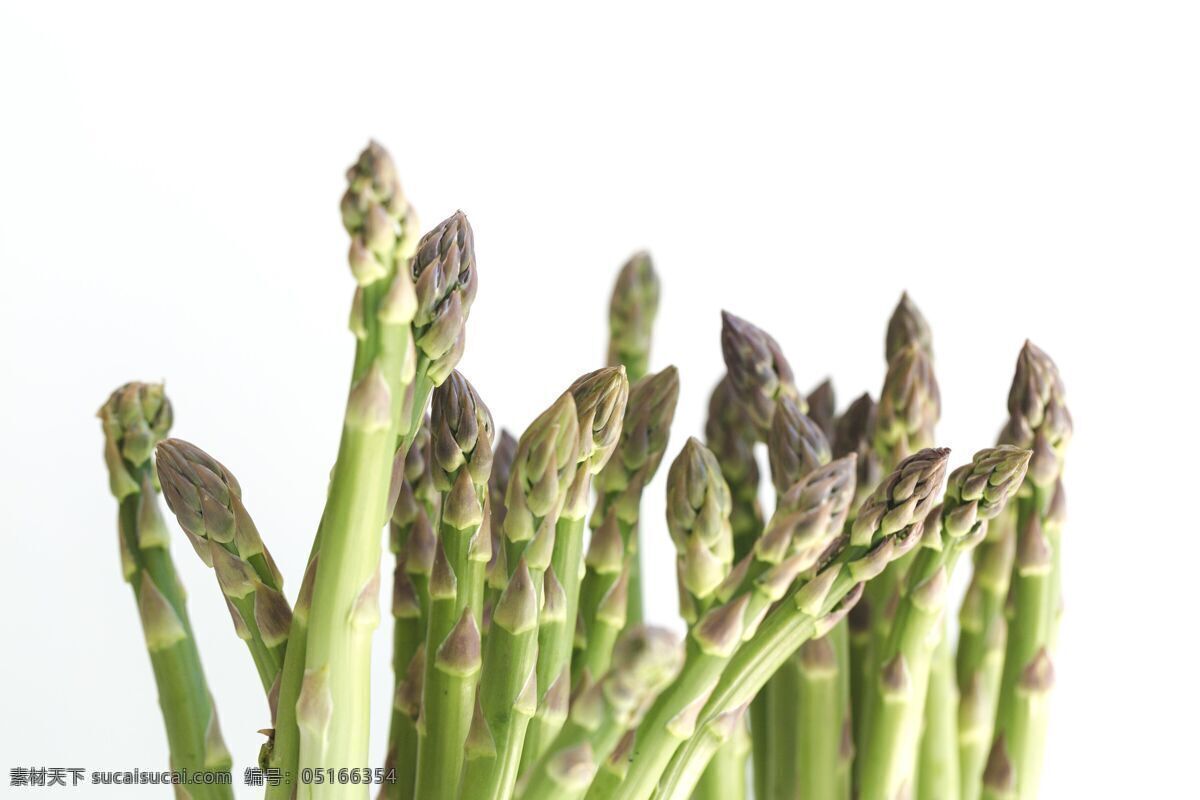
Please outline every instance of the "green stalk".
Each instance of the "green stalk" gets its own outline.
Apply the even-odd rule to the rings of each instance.
[[[609,366],[623,366],[631,383],[639,380],[647,373],[653,326],[659,305],[660,285],[649,254],[644,251],[633,255],[620,270],[612,295],[609,312],[610,333],[607,362]]]
[[[677,778],[677,796],[683,797],[694,796],[701,780],[707,780],[710,784],[709,792],[723,792],[723,796],[744,796],[746,763],[750,744],[745,725],[746,706],[718,715],[701,727],[688,743],[694,745],[696,757],[688,762],[687,769]]]
[[[823,639],[808,643],[769,680],[758,702],[767,708],[767,797],[834,797],[837,778],[840,769],[839,748],[844,711],[838,700],[838,664],[828,641]],[[829,462],[832,456],[829,443],[820,427],[804,413],[794,400],[782,397],[777,403],[768,440],[768,452],[772,480],[783,505],[787,505],[787,492],[791,487]],[[851,461],[846,459],[844,482],[853,482]],[[852,495],[846,491],[845,500],[847,514]],[[802,706],[806,700],[814,704],[808,708]]]
[[[572,661],[572,686],[578,686],[585,676],[604,675],[611,662],[612,650],[621,631],[627,623],[629,580],[635,555],[626,556],[624,540],[614,509],[610,509],[603,523],[593,531],[585,561],[586,573],[582,581],[579,606],[579,617],[582,634],[581,648]]]
[[[349,187],[342,201],[343,221],[352,238],[348,261],[359,286],[352,305],[350,327],[357,341],[352,383],[327,503],[313,551],[319,558],[307,620],[303,665],[285,663],[280,704],[296,705],[297,730],[277,730],[280,769],[292,778],[305,769],[322,770],[366,763],[369,712],[367,708],[371,634],[378,622],[379,532],[389,515],[389,484],[397,441],[405,449],[416,434],[430,388],[444,380],[462,353],[464,324],[477,288],[472,235],[464,216],[457,214],[438,226],[413,249],[413,214],[399,187],[391,160],[382,148],[372,143],[348,173]],[[319,798],[346,794],[338,786],[298,786],[300,798]],[[295,686],[288,672],[303,674],[297,698],[286,697],[283,686]],[[291,762],[299,734],[298,762]],[[286,797],[285,786],[272,796]],[[352,792],[365,797],[365,787]]]
[[[158,506],[151,456],[156,443],[166,435],[172,423],[172,408],[160,385],[129,383],[117,389],[99,411],[105,438],[105,456],[112,492],[119,504],[118,531],[123,576],[134,591],[167,736],[171,767],[193,776],[230,773],[232,762],[221,735],[214,705],[204,674],[185,605],[185,597],[170,555],[168,533]],[[194,800],[224,800],[233,798],[231,782],[214,784],[196,783],[184,787]]]
[[[157,470],[167,503],[202,560],[214,570],[238,636],[246,642],[264,690],[274,705],[293,612],[282,592],[282,577],[241,500],[241,489],[235,477],[221,464],[199,448],[182,440],[166,439],[156,446]]]
[[[418,553],[421,539],[432,536],[430,517],[436,515],[441,501],[432,483],[429,422],[426,417],[403,460],[400,486],[390,522],[390,546],[396,558],[394,571],[392,612],[394,623],[392,667],[395,679],[386,766],[395,771],[394,780],[381,785],[381,796],[386,800],[411,800],[415,789],[416,762],[419,736],[416,727],[417,717],[406,697],[406,679],[413,661],[424,642],[429,605],[426,582],[415,581],[409,572],[410,553],[414,564],[420,557]]]
[[[1009,623],[993,754],[998,768],[1005,765],[1015,778],[1016,796],[1022,800],[1032,800],[1037,794],[1048,714],[1048,699],[1053,680],[1053,656],[1061,599],[1061,531],[1066,510],[1061,480],[1065,451],[1072,432],[1072,420],[1065,404],[1065,391],[1055,363],[1042,351],[1027,341],[1019,357],[1009,400],[1010,419],[1004,434],[1005,440],[1030,449],[1035,453],[1018,508],[1017,546],[1011,588],[1012,611]]]
[[[578,619],[583,649],[592,651],[592,659],[601,660],[600,647],[589,642],[599,605],[612,589],[627,562],[626,616],[628,624],[639,624],[643,614],[639,537],[639,523],[641,500],[645,488],[656,473],[666,449],[679,393],[678,371],[671,365],[660,372],[642,377],[630,386],[619,440],[608,462],[595,478],[597,500],[591,520],[594,540],[611,516],[620,534],[622,549],[620,556],[612,546],[605,554],[604,571],[596,572],[600,565],[589,567],[583,581]],[[579,680],[579,668],[573,666],[572,683]],[[603,673],[592,670],[593,677]]]
[[[960,701],[958,713],[960,800],[979,800],[982,789],[982,779],[993,737],[1003,668],[1007,624],[1004,610],[1016,548],[1016,509],[1011,506],[990,526],[989,539],[980,544],[973,555],[973,574],[959,613],[960,633],[956,657],[956,668]]]
[[[457,622],[438,648],[434,657],[426,659],[433,669],[427,668],[421,720],[421,744],[419,749],[416,796],[425,800],[443,800],[457,797],[464,759],[464,746],[471,725],[475,691],[482,663],[480,634],[471,610],[465,607]]]
[[[958,749],[957,718],[958,700],[954,669],[954,653],[949,641],[948,632],[943,622],[939,644],[934,652],[924,713],[925,724],[921,739],[917,772],[917,800],[959,800],[960,780],[958,772]]]
[[[988,521],[1001,512],[1024,478],[1031,452],[1007,445],[978,452],[971,463],[955,470],[950,477],[945,501],[923,545],[917,552],[898,603],[894,624],[879,656],[880,664],[867,713],[866,753],[871,754],[860,766],[860,796],[865,800],[888,800],[917,791],[915,773],[933,653],[941,637],[939,630],[947,587],[958,558],[984,538]],[[938,744],[949,749],[953,737]]]
[[[561,591],[562,603],[554,615],[544,614],[540,625],[537,665],[538,686],[552,686],[561,678],[569,691],[572,655],[577,623],[583,568],[584,533],[591,492],[592,478],[603,469],[618,446],[629,395],[629,384],[622,366],[596,370],[577,379],[568,390],[574,399],[580,437],[577,470],[557,521],[551,563],[553,575]],[[565,721],[560,713],[537,714],[530,725],[522,758],[523,767],[533,764],[551,745]]]
[[[522,800],[573,800],[583,797],[595,776],[599,761],[604,761],[616,747],[627,729],[636,725],[649,700],[669,682],[679,670],[683,658],[682,647],[675,636],[664,630],[638,626],[627,630],[615,648],[612,666],[599,682],[582,688],[573,704],[568,721],[552,744],[531,769],[528,780],[521,794]]]
[[[861,594],[861,584],[877,576],[893,560],[910,551],[920,539],[924,521],[941,488],[948,451],[926,449],[903,461],[870,495],[859,510],[849,536],[837,540],[837,550],[829,555],[816,575],[790,592],[752,633],[732,657],[698,715],[702,723],[749,701],[806,640],[825,635],[842,619]],[[658,796],[666,800],[683,800],[679,777],[689,773],[698,757],[694,743],[688,743],[672,758],[662,778]],[[840,531],[844,518],[831,521]]]
[[[462,800],[485,798],[508,800],[512,795],[517,778],[527,727],[536,709],[537,693],[535,668],[536,664],[538,604],[536,590],[527,565],[522,558],[516,565],[513,575],[498,601],[492,614],[490,631],[485,645],[484,662],[486,667],[481,677],[478,691],[481,719],[473,727],[471,740],[486,743],[491,746],[476,747],[468,754],[460,794]]]
[[[416,775],[416,797],[449,800],[457,796],[459,776],[472,715],[481,651],[480,632],[486,566],[491,554],[491,536],[487,526],[487,486],[492,464],[493,423],[489,412],[470,383],[456,370],[433,393],[430,429],[433,483],[441,495],[439,535],[428,589],[430,598],[428,624],[425,633],[425,665]]]
[[[638,730],[630,771],[620,789],[620,797],[643,800],[652,793],[675,753],[696,731],[697,716],[744,638],[750,638],[771,607],[782,600],[799,573],[815,568],[842,531],[853,492],[853,457],[819,468],[788,490],[751,555],[736,567],[712,595],[719,604],[692,626],[685,666],[679,678],[659,698]],[[900,491],[924,492],[929,481],[913,480]],[[753,693],[716,711],[721,714],[753,699]],[[689,555],[699,549],[689,546]],[[921,506],[917,499],[908,505]],[[789,653],[803,642],[799,640]]]

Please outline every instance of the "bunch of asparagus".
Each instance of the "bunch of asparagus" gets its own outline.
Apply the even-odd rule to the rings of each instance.
[[[764,798],[965,800],[1036,797],[1060,609],[1063,455],[1072,430],[1061,381],[1050,357],[1029,343],[1020,351],[1001,440],[948,472],[949,451],[935,446],[940,404],[929,326],[906,295],[886,327],[887,370],[877,402],[865,393],[839,414],[831,382],[802,393],[777,340],[744,319],[724,314],[720,341],[727,371],[712,393],[704,442],[689,437],[666,470],[667,520],[685,637],[644,623],[644,576],[664,577],[668,566],[641,563],[640,540],[664,533],[641,520],[642,497],[665,457],[680,384],[675,368],[648,371],[660,283],[645,253],[623,266],[611,300],[608,365],[579,377],[517,437],[498,430],[485,402],[457,367],[477,282],[472,229],[459,212],[422,235],[387,152],[372,142],[351,168],[341,207],[356,288],[349,317],[356,348],[338,455],[308,565],[292,603],[231,471],[195,445],[168,437],[173,410],[160,385],[130,383],[116,390],[100,410],[112,492],[120,503],[119,536],[123,574],[133,588],[158,689],[173,767],[198,775],[231,770],[171,555],[158,492],[216,581],[263,685],[266,741],[257,761],[268,774],[267,798],[362,798],[374,782],[385,799],[663,800]],[[368,771],[369,657],[379,611],[384,529],[392,552],[393,693],[386,766]],[[972,571],[955,642],[945,614],[953,572],[967,562]],[[217,781],[180,785],[183,798],[229,798],[230,786]],[[774,510],[763,513],[760,444],[764,444]]]

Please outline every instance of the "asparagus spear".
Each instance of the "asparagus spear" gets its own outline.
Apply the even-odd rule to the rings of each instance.
[[[609,314],[610,333],[607,362],[609,366],[624,366],[630,383],[638,381],[647,373],[653,325],[659,305],[660,285],[649,254],[643,251],[634,254],[621,269],[611,298]]]
[[[184,590],[177,577],[169,549],[168,533],[157,503],[154,471],[151,458],[155,446],[168,432],[173,420],[172,407],[160,384],[128,383],[115,390],[98,412],[105,438],[104,457],[108,468],[110,488],[119,505],[118,532],[123,578],[130,584],[136,600],[165,725],[172,768],[197,776],[206,773],[229,773],[232,761],[220,733],[215,707],[202,668],[186,608]],[[195,783],[184,787],[194,800],[222,800],[233,797],[230,785]]]
[[[724,669],[698,715],[700,725],[739,706],[755,695],[767,680],[804,642],[824,635],[842,619],[861,593],[861,584],[875,577],[893,560],[912,550],[920,540],[926,516],[940,493],[948,451],[944,449],[925,449],[908,458],[880,484],[859,509],[849,535],[837,535],[845,515],[832,520],[838,529],[829,528],[831,545],[825,551],[816,574],[790,591],[760,625],[755,627]],[[687,741],[667,766],[657,797],[666,800],[683,800],[691,789],[681,782],[681,776],[695,773],[695,761],[700,757],[696,740]],[[853,485],[842,491],[853,493]]]
[[[836,663],[835,641],[845,635],[845,626],[836,626],[826,637],[808,642],[768,682],[751,707],[752,712],[764,709],[768,720],[767,757],[768,764],[767,797],[838,797],[840,733],[847,710],[840,697],[838,672],[847,666]],[[778,493],[785,494],[788,488],[831,460],[830,446],[822,430],[789,399],[785,398],[777,403],[768,440],[768,452],[772,478]]]
[[[829,440],[833,439],[835,434],[834,425],[837,417],[836,410],[836,397],[834,387],[831,379],[827,378],[806,395],[806,403],[808,407],[808,415],[818,426]]]
[[[491,470],[493,425],[490,413],[468,381],[456,371],[432,393],[431,444],[433,482],[442,496],[439,531],[429,589],[430,602],[425,641],[426,656],[416,778],[416,796],[433,800],[456,798],[464,747],[471,719],[481,656],[481,619],[485,572],[491,553],[491,538],[487,520],[487,485]]]
[[[491,629],[485,645],[484,662],[486,666],[479,683],[479,711],[473,722],[468,742],[465,770],[459,795],[462,799],[489,798],[504,800],[511,797],[517,778],[527,727],[537,705],[536,664],[538,621],[537,591],[524,557],[518,559],[513,573],[492,614]]]
[[[932,539],[917,552],[897,606],[894,624],[876,661],[879,665],[866,717],[868,726],[864,752],[869,754],[860,771],[862,800],[889,800],[916,791],[914,776],[933,652],[941,638],[939,628],[946,590],[958,558],[984,538],[988,521],[996,516],[1023,482],[1031,451],[1004,446],[978,452],[971,463],[952,472],[945,500],[927,535]]]
[[[577,684],[582,668],[589,668],[593,676],[603,674],[618,628],[613,626],[619,616],[622,624],[639,622],[642,616],[639,522],[642,493],[658,470],[667,445],[678,398],[679,387],[677,370],[672,365],[657,373],[643,377],[630,387],[620,438],[608,462],[594,479],[598,497],[591,521],[593,535],[585,561],[586,572],[581,586],[578,618],[583,652],[572,664],[572,682]],[[606,613],[603,619],[598,618],[603,605]]]
[[[1009,622],[996,731],[997,762],[1008,761],[1015,776],[1016,796],[1022,800],[1036,797],[1048,714],[1048,694],[1053,682],[1053,655],[1060,600],[1061,574],[1061,533],[1066,501],[1061,482],[1064,454],[1072,432],[1072,420],[1065,404],[1064,386],[1055,363],[1042,351],[1027,341],[1019,357],[1009,401],[1010,419],[1003,437],[1016,445],[1031,448],[1034,454],[1019,503],[1016,554],[1010,594],[1012,610]]]
[[[727,373],[717,385],[710,396],[705,431],[706,444],[720,462],[722,474],[730,488],[733,501],[731,520],[734,542],[735,561],[740,561],[749,553],[763,526],[763,516],[758,497],[760,481],[759,467],[753,449],[756,434],[748,424],[732,381]]]
[[[393,654],[392,667],[396,679],[389,737],[387,764],[395,772],[394,779],[381,784],[381,795],[384,800],[398,800],[414,796],[418,737],[416,726],[420,693],[415,693],[413,702],[409,700],[407,677],[418,650],[423,646],[429,607],[427,579],[413,578],[421,573],[418,567],[411,575],[408,566],[419,567],[424,543],[433,541],[431,518],[437,516],[440,498],[433,484],[431,464],[429,420],[426,416],[402,462],[401,480],[390,523],[390,545],[397,558],[394,570],[392,612],[394,619]]]
[[[683,659],[683,648],[677,637],[665,630],[636,625],[623,633],[614,650],[611,666],[598,682],[582,688],[572,706],[569,719],[550,747],[532,768],[529,779],[521,795],[522,800],[573,800],[584,796],[601,762],[615,749],[625,731],[636,725],[648,704],[678,672]]]
[[[242,501],[240,485],[228,469],[196,446],[178,439],[165,439],[155,447],[157,471],[167,504],[202,560],[214,570],[238,635],[247,644],[264,689],[274,706],[292,615],[291,607],[282,592],[283,579]]]
[[[584,534],[591,492],[592,479],[608,462],[620,438],[629,391],[624,366],[602,368],[576,380],[568,390],[574,398],[580,437],[577,471],[556,524],[551,568],[562,594],[561,613],[544,614],[539,626],[537,676],[538,686],[550,686],[562,679],[564,690],[569,689],[571,665],[583,567]],[[549,747],[564,722],[558,714],[536,716],[530,725],[522,758],[524,767],[535,762]]]
[[[889,363],[902,350],[911,345],[915,345],[932,359],[933,354],[931,329],[923,315],[905,291],[889,319],[886,333],[885,360]]]
[[[801,412],[807,412],[807,406],[794,384],[794,377],[790,366],[776,340],[760,328],[728,312],[722,312],[721,344],[729,379],[743,407],[760,440],[765,441],[769,433],[776,402],[781,398],[788,397],[796,401]]]
[[[406,447],[416,433],[430,389],[446,379],[463,351],[465,323],[477,288],[472,232],[465,216],[458,212],[425,235],[412,252],[408,204],[400,190],[390,158],[373,144],[348,173],[350,186],[342,202],[343,219],[352,238],[349,260],[359,286],[353,306],[351,327],[359,341],[339,451],[319,535],[319,562],[308,620],[302,685],[295,704],[300,737],[299,764],[302,769],[324,770],[366,763],[369,711],[367,707],[371,634],[378,623],[379,531],[386,520],[390,472],[397,441]],[[298,787],[301,799],[346,796],[342,787],[325,784]],[[281,703],[288,685],[285,665]],[[365,797],[365,786],[351,793]]]
[[[727,312],[722,312],[721,344],[731,393],[736,400],[726,423],[733,429],[725,435],[748,437],[752,441],[767,441],[777,402],[783,398],[795,399],[799,412],[804,413],[808,410],[804,398],[796,389],[791,367],[775,339],[758,327]],[[771,726],[769,709],[765,697],[755,701],[750,710],[755,795],[762,797],[767,793],[768,748]],[[735,553],[740,560],[752,545],[754,537],[761,528],[737,535]],[[753,503],[757,504],[757,483]],[[749,459],[754,459],[751,443]]]
[[[505,496],[517,447],[517,440],[506,430],[502,429],[495,443],[492,469],[488,484],[488,492],[490,511],[490,528],[492,556],[487,565],[483,625],[485,636],[490,626],[490,610],[494,608],[508,581],[508,572],[505,560],[503,530],[505,511]]]
[[[677,748],[693,734],[700,710],[744,638],[750,638],[769,609],[784,597],[797,575],[817,565],[823,553],[841,533],[853,488],[853,457],[815,471],[785,494],[753,553],[737,565],[715,593],[717,602],[690,630],[687,656],[681,676],[658,698],[638,731],[630,769],[620,789],[620,797],[644,799],[653,791]],[[727,711],[751,699],[753,692],[720,712]]]
[[[729,574],[733,558],[730,520],[731,496],[714,455],[695,438],[690,437],[668,470],[666,515],[668,529],[676,549],[681,614],[688,623],[694,625],[716,601],[716,590]]]

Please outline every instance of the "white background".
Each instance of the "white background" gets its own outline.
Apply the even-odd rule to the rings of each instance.
[[[0,766],[160,767],[167,755],[131,593],[121,581],[95,408],[123,380],[165,378],[178,415],[175,433],[212,451],[239,475],[251,511],[295,590],[335,453],[352,343],[345,324],[352,287],[337,209],[345,168],[370,136],[386,143],[427,226],[462,207],[475,227],[481,286],[462,366],[502,423],[518,431],[575,377],[603,358],[607,294],[616,268],[635,248],[651,248],[665,287],[653,361],[680,366],[683,388],[673,447],[700,430],[707,392],[721,371],[718,310],[726,307],[777,334],[805,387],[832,373],[843,402],[882,383],[884,322],[904,288],[932,321],[945,410],[938,434],[959,463],[995,438],[1019,345],[1028,336],[1058,359],[1078,429],[1068,462],[1067,603],[1043,796],[1053,798],[1179,796],[1194,772],[1196,519],[1195,300],[1200,173],[1195,9],[1183,3],[809,4],[804,9],[633,5],[351,5],[321,12],[264,3],[147,4],[11,2],[0,9],[0,426],[0,609]],[[239,767],[253,762],[267,716],[258,683],[212,579],[184,545],[175,546],[225,733]],[[667,535],[649,525],[646,551],[663,573],[651,586],[652,617],[674,616]],[[382,710],[391,689],[386,624],[377,640],[375,690]],[[373,720],[376,764],[387,732],[384,714]],[[661,520],[661,475],[645,513]]]

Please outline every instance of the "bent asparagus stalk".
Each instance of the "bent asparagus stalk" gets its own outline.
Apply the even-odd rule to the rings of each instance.
[[[925,449],[907,459],[881,483],[860,508],[849,535],[837,536],[825,551],[815,575],[788,593],[737,651],[715,685],[699,714],[701,724],[740,705],[755,695],[778,668],[805,642],[824,635],[843,618],[860,596],[863,583],[876,577],[889,563],[913,549],[921,539],[925,517],[940,495],[948,449]],[[690,789],[679,782],[679,776],[690,774],[698,757],[696,741],[688,741],[673,757],[660,783],[658,796],[667,800],[682,800]]]
[[[978,452],[971,463],[958,468],[951,474],[945,500],[936,518],[929,523],[928,541],[917,551],[898,603],[894,623],[877,661],[879,666],[867,713],[868,727],[865,752],[870,754],[860,770],[862,800],[889,800],[917,791],[914,778],[933,653],[940,639],[939,625],[951,574],[961,554],[969,551],[985,536],[988,521],[998,515],[1023,481],[1031,452],[1006,446]]]
[[[187,611],[184,592],[170,555],[168,533],[158,505],[152,454],[157,443],[167,434],[173,421],[172,407],[160,384],[128,383],[115,390],[98,412],[105,438],[104,457],[108,468],[110,488],[119,505],[118,536],[123,576],[133,590],[151,663],[166,732],[172,768],[196,776],[230,772],[232,761],[221,735],[214,705],[203,671]],[[232,800],[231,783],[190,783],[184,787],[194,800]]]
[[[532,768],[528,782],[521,794],[522,800],[574,800],[583,797],[595,776],[599,763],[607,759],[628,729],[637,725],[648,704],[678,672],[683,660],[682,644],[675,635],[661,629],[637,626],[623,633],[614,650],[611,667],[596,683],[582,688],[573,703],[568,721],[550,747]]]

